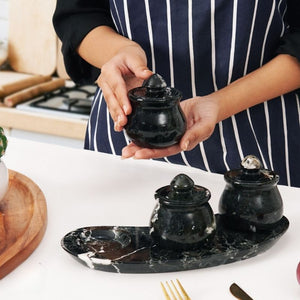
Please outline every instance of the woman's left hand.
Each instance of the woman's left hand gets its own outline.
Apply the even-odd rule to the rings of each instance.
[[[181,107],[187,120],[187,129],[184,135],[178,144],[166,148],[156,149],[142,148],[132,143],[122,149],[122,158],[128,158],[132,157],[138,159],[144,159],[159,158],[176,154],[182,151],[192,150],[196,145],[210,137],[214,130],[215,126],[218,121],[219,109],[218,98],[212,94],[202,97],[191,98],[181,102]]]

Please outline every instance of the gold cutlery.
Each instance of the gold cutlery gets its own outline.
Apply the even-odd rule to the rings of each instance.
[[[177,285],[177,287],[173,281],[172,279],[170,284],[166,281],[165,285],[161,282],[161,286],[166,300],[191,300],[191,299],[187,293],[178,279],[176,279]]]
[[[233,283],[230,287],[230,291],[234,297],[235,296],[237,299],[244,300],[253,300],[253,298],[252,298],[241,288],[235,283]]]

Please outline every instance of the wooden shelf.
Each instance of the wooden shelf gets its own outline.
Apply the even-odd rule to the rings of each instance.
[[[45,115],[36,113],[31,113],[17,110],[14,108],[0,107],[0,126],[9,130],[14,129],[24,130],[37,133],[54,135],[55,136],[66,137],[81,140],[85,139],[84,138],[87,124],[86,120],[71,119],[63,118],[49,115]]]

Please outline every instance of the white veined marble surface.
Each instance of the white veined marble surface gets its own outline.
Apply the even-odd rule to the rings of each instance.
[[[150,161],[122,160],[118,157],[87,151],[11,138],[9,138],[7,151],[3,159],[8,167],[29,177],[40,186],[46,197],[48,209],[48,225],[44,238],[33,254],[16,269],[0,281],[1,299],[50,299],[140,299],[147,300],[164,299],[159,282],[179,278],[193,300],[209,299],[214,300],[234,299],[229,290],[229,286],[234,282],[241,286],[254,300],[293,300],[300,299],[300,288],[296,279],[296,268],[300,258],[300,189],[279,186],[284,203],[284,215],[290,220],[290,227],[283,237],[268,251],[253,258],[241,262],[209,268],[182,272],[154,274],[119,274],[92,270],[80,264],[61,248],[60,241],[65,234],[80,227],[102,225],[147,226],[155,204],[154,193],[156,189],[169,184],[173,177],[180,173],[184,173],[191,177],[196,184],[204,186],[210,190],[212,195],[210,202],[215,214],[218,210],[218,201],[225,185],[222,175],[208,174],[197,169],[172,165],[165,163]]]

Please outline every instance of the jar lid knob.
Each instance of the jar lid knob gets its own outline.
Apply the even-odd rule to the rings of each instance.
[[[241,166],[243,169],[248,171],[253,170],[258,170],[262,169],[262,165],[260,161],[256,156],[252,155],[247,155],[241,162]]]
[[[177,193],[187,192],[192,190],[194,186],[194,181],[188,176],[184,174],[178,174],[171,182],[171,190],[175,191]]]
[[[239,169],[234,169],[229,171],[224,174],[224,177],[226,181],[239,186],[245,186],[255,188],[262,185],[270,185],[275,184],[279,181],[279,176],[275,174],[272,170],[265,169],[263,165],[259,159],[254,155],[248,155],[240,162],[241,168]]]
[[[166,204],[173,205],[188,206],[201,205],[207,202],[210,198],[210,194],[209,190],[201,186],[195,185],[193,180],[188,176],[184,174],[179,174],[171,181],[170,185],[162,187],[156,191],[155,198],[161,201]]]
[[[148,78],[148,79],[143,82],[142,86],[151,89],[163,89],[167,87],[167,85],[165,81],[162,76],[156,73],[153,74],[153,75]]]

